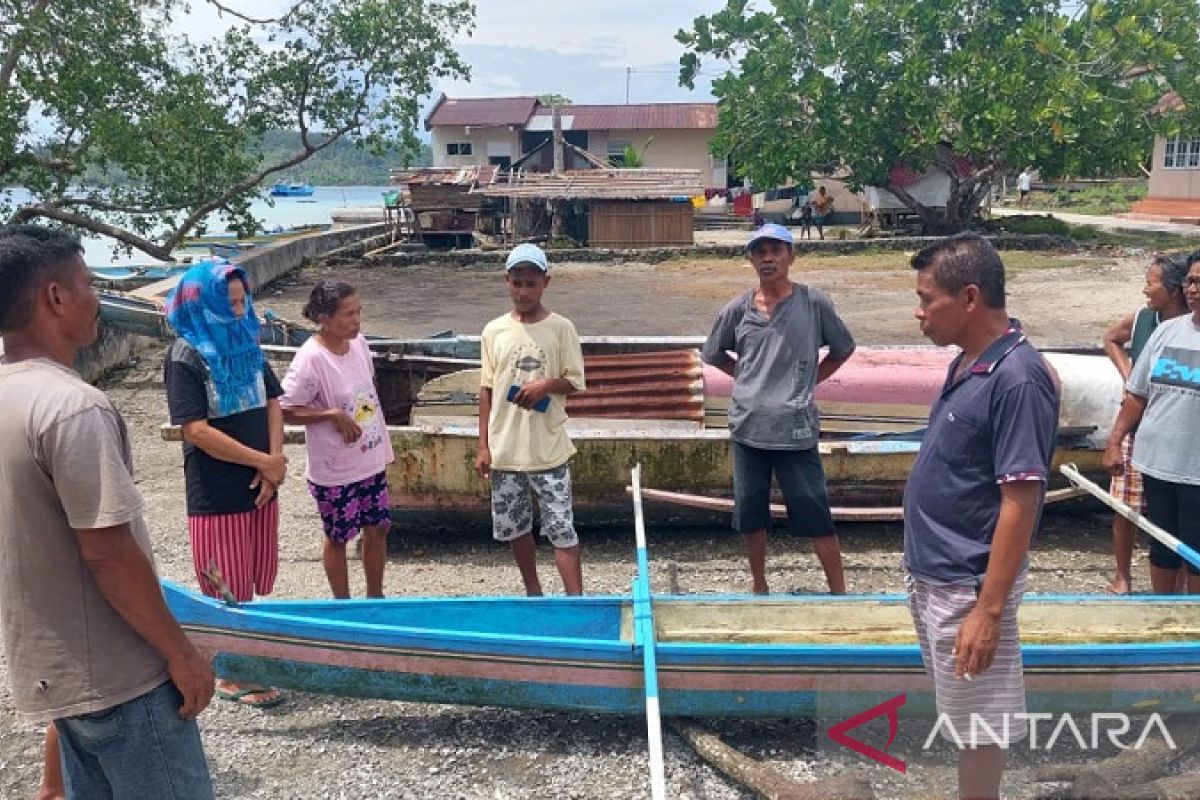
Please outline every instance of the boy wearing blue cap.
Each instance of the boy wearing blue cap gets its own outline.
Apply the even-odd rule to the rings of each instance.
[[[825,292],[789,280],[789,270],[794,260],[792,234],[782,226],[769,223],[754,231],[745,249],[759,279],[758,286],[733,300],[722,309],[703,348],[702,359],[735,377],[729,411],[735,502],[733,528],[744,535],[755,594],[769,593],[765,572],[771,477],[775,475],[787,506],[789,527],[795,535],[811,539],[833,594],[846,592],[839,541],[835,533],[818,449],[819,423],[813,396],[816,384],[834,374],[854,352],[855,342]],[[829,347],[826,357],[820,358],[820,347]]]
[[[541,531],[554,546],[557,567],[568,595],[583,594],[580,550],[574,525],[568,459],[576,452],[566,432],[566,396],[585,389],[583,358],[579,337],[571,321],[542,305],[542,296],[550,281],[546,255],[532,243],[516,246],[506,260],[506,277],[513,309],[488,323],[481,334],[480,444],[475,466],[480,477],[491,481],[494,538],[510,544],[528,596],[543,595],[537,572],[531,495],[536,498],[541,516]]]

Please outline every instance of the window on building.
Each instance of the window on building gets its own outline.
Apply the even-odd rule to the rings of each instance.
[[[616,166],[621,167],[625,166],[625,151],[626,147],[631,146],[632,142],[620,140],[609,140],[607,143],[607,159]]]
[[[447,155],[461,155],[468,156],[472,154],[472,146],[470,142],[461,142],[459,143],[448,143],[446,146]]]
[[[1166,140],[1163,166],[1168,169],[1179,169],[1200,168],[1200,137],[1188,138],[1177,136]]]

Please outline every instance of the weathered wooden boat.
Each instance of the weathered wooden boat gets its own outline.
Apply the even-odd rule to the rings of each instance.
[[[579,453],[571,460],[576,513],[580,523],[603,523],[629,518],[625,490],[627,470],[636,461],[643,463],[648,485],[679,496],[720,499],[729,495],[732,483],[726,417],[729,388],[727,376],[701,364],[693,347],[703,341],[698,337],[583,337],[590,390],[570,399],[568,428]],[[397,458],[389,470],[389,484],[399,526],[485,526],[490,514],[487,487],[473,469],[477,443],[479,337],[449,336],[418,340],[373,340],[380,393]],[[932,399],[936,396],[953,352],[929,347],[863,348],[834,378],[818,387],[817,402],[822,414],[823,441],[819,445],[832,498],[841,519],[900,519],[899,497],[918,450]],[[1072,461],[1092,475],[1101,473],[1102,448],[1122,394],[1119,376],[1104,357],[1051,352],[1047,355],[1065,384],[1056,465]],[[720,502],[657,503],[650,507],[655,520],[687,524],[725,521]],[[309,332],[290,325],[284,333],[293,340]],[[1052,501],[1079,496],[1076,492],[1054,491]],[[291,351],[283,348],[270,351],[286,359]],[[1056,477],[1052,489],[1063,489],[1067,482]],[[292,441],[302,440],[303,431],[292,431]]]
[[[337,601],[262,601],[232,607],[166,582],[165,591],[171,611],[222,677],[306,691],[365,698],[637,715],[644,711],[643,637],[635,635],[632,596],[423,598]],[[659,699],[663,715],[843,718],[905,693],[902,716],[932,716],[932,686],[924,671],[903,596],[811,596],[757,598],[750,596],[652,596]],[[1020,611],[1029,713],[1200,713],[1200,599],[1192,597],[1027,596]]]

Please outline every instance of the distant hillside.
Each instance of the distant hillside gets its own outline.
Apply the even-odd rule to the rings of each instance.
[[[400,149],[393,150],[383,156],[377,156],[342,139],[297,166],[274,178],[269,178],[267,184],[276,179],[307,181],[322,186],[388,185],[390,169],[413,166],[430,166],[432,162],[432,149],[429,143],[420,143],[418,151],[413,153]],[[266,133],[259,148],[263,163],[276,163],[286,159],[300,149],[299,132],[278,130]],[[96,186],[118,186],[127,184],[127,178],[121,170],[112,167],[106,170],[90,167],[84,174],[84,183]]]
[[[307,181],[315,185],[336,186],[343,185],[387,185],[390,169],[407,166],[427,166],[432,164],[432,151],[429,144],[423,142],[418,153],[396,149],[380,157],[357,147],[347,140],[342,139],[287,172],[285,179]],[[286,159],[300,148],[299,132],[279,130],[266,133],[260,148],[264,162],[276,162]]]

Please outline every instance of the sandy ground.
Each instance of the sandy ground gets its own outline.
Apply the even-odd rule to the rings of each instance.
[[[607,798],[647,797],[644,723],[639,719],[346,700],[293,693],[281,707],[260,713],[216,701],[200,720],[220,797]],[[750,269],[734,260],[682,260],[660,265],[562,265],[546,299],[590,334],[703,334],[720,304],[750,284]],[[1011,259],[1010,307],[1044,343],[1095,343],[1108,322],[1138,305],[1144,256],[1034,255]],[[922,751],[929,724],[906,720],[891,751],[909,762],[906,776],[873,764],[827,740],[828,721],[713,721],[724,739],[796,780],[849,772],[867,774],[881,798],[935,798],[954,793],[953,754],[943,745]],[[129,424],[160,570],[169,579],[193,585],[185,528],[180,451],[159,438],[166,405],[160,380],[161,348],[153,348],[104,384]],[[370,331],[414,336],[445,327],[473,333],[507,305],[496,271],[412,269],[400,273],[357,270],[338,272],[363,289]],[[807,260],[797,277],[828,290],[862,343],[920,342],[912,316],[912,275],[900,256]],[[386,591],[395,595],[516,594],[520,584],[506,552],[485,537],[410,535],[396,544],[388,569]],[[1031,591],[1102,591],[1110,568],[1108,517],[1092,508],[1079,507],[1047,517],[1033,557]],[[726,531],[650,531],[655,585],[664,589],[673,563],[682,592],[743,591],[747,578],[738,540]],[[281,566],[276,597],[324,596],[327,591],[320,565],[320,523],[303,484],[304,450],[289,446],[290,476],[281,493]],[[851,592],[900,591],[898,525],[847,526],[841,528]],[[5,674],[0,674],[0,798],[31,797],[40,771],[40,731],[15,724]],[[630,530],[582,530],[587,592],[624,592],[635,570]],[[667,734],[667,775],[674,797],[719,799],[748,797],[700,761],[679,738]],[[795,541],[780,535],[773,540],[769,575],[776,591],[821,591],[824,584],[813,557]],[[1039,764],[1093,759],[1103,755],[1068,744],[1049,752],[1015,752],[1005,788],[1008,798],[1033,798],[1050,787],[1029,783],[1029,769]],[[262,304],[293,317],[319,270],[309,270],[265,291]],[[557,589],[551,554],[540,549],[546,588]],[[1143,552],[1136,560],[1135,582],[1148,586]],[[885,741],[886,730],[867,728],[864,735]],[[362,594],[361,577],[353,565],[354,592]]]

